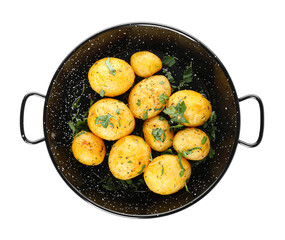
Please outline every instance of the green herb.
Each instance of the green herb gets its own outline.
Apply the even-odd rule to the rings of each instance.
[[[211,149],[213,148],[211,147],[208,155],[210,159],[211,158],[212,159],[215,153],[215,150]]]
[[[163,106],[159,108],[154,108],[155,111],[159,111],[163,109]]]
[[[149,160],[152,161],[153,160],[152,153],[150,153],[150,157]]]
[[[204,136],[201,141],[201,143],[203,146],[206,142],[207,140],[207,138],[208,137]]]
[[[147,110],[146,110],[144,114],[143,113],[143,117],[142,120],[146,120],[148,117],[148,111],[149,111],[153,110],[151,108]]]
[[[121,127],[121,124],[119,120],[118,123],[118,127]]]
[[[163,116],[159,116],[159,120],[162,121],[166,120]]]
[[[214,110],[211,114],[211,116],[210,116],[208,121],[205,123],[204,123],[203,127],[205,128],[209,125],[214,123],[216,121],[217,117],[216,113],[215,112]]]
[[[90,100],[90,107],[94,104],[95,100],[91,99]]]
[[[129,121],[129,125],[134,121],[131,121],[133,120]]]
[[[164,84],[166,82],[162,81],[158,84]]]
[[[168,99],[168,96],[164,93],[162,93],[159,98],[160,103],[164,105],[164,103],[165,105]]]
[[[114,128],[113,122],[112,124],[110,121],[109,125],[113,128]]]
[[[190,62],[190,65],[186,67],[186,69],[183,74],[183,78],[179,83],[178,89],[180,90],[181,88],[189,85],[189,83],[191,83],[193,79],[193,75],[192,62]]]
[[[154,141],[164,142],[166,138],[165,133],[161,128],[155,128],[153,129],[152,130],[152,134],[154,137]]]
[[[72,110],[76,109],[80,107],[79,102],[81,98],[81,97],[83,94],[85,90],[85,85],[83,85],[83,88],[81,93],[79,97],[76,98],[72,105]]]
[[[142,168],[138,173],[139,174],[141,174],[146,166],[147,165],[143,165]]]
[[[165,151],[161,153],[163,154],[173,154],[173,152],[171,148],[170,148]]]
[[[116,72],[115,74],[116,71],[113,67],[110,62],[110,60],[111,59],[107,58],[106,62],[105,62],[107,67],[108,67],[109,70],[112,75],[115,76]]]
[[[139,98],[137,104],[139,106],[141,106],[141,100]]]
[[[182,123],[189,123],[185,118],[183,115],[186,110],[186,106],[184,101],[180,102],[180,100],[174,108],[174,106],[170,106],[170,107],[163,110],[163,112],[171,117],[171,122]]]
[[[184,127],[184,125],[179,124],[177,125],[171,126],[167,129],[175,128],[173,129],[180,128]]]
[[[90,131],[88,127],[87,120],[87,118],[84,118],[86,119],[75,121],[77,122],[69,121],[68,124],[69,126],[72,131],[73,135],[73,137],[78,133],[82,131]]]
[[[188,193],[190,193],[186,182],[185,180],[185,188]]]
[[[163,69],[163,73],[164,73],[171,84],[172,87],[176,88],[174,87],[176,86],[172,85],[173,84],[175,84],[175,80],[172,75],[167,69]]]
[[[182,153],[180,152],[178,152],[178,161],[181,168],[181,170],[179,174],[181,178],[184,174],[185,170],[183,166],[181,161],[182,159]]]
[[[132,163],[132,161],[128,161],[127,163]]]
[[[113,118],[117,119],[117,118],[113,116],[108,113],[107,115],[98,116],[95,121],[95,124],[100,124],[105,128],[107,128],[110,122],[110,119]]]
[[[162,60],[162,62],[163,64],[169,66],[167,67],[172,67],[176,62],[175,58],[172,56],[164,56]]]
[[[104,97],[105,93],[105,91],[101,89],[99,94],[100,94],[101,97]]]
[[[116,114],[120,115],[120,112],[118,112],[122,109],[118,108],[116,110]]]
[[[201,149],[201,147],[196,147],[189,149],[185,151],[183,149],[182,152],[183,156],[186,157],[190,154],[192,154],[194,150]]]
[[[78,133],[75,137],[76,138],[85,133],[86,133],[86,131],[82,131]]]
[[[164,173],[164,166],[162,164],[162,170],[161,177]]]

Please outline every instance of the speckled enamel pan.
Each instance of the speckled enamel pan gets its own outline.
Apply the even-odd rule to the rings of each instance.
[[[131,23],[110,28],[92,36],[78,46],[65,58],[56,71],[48,89],[46,96],[35,92],[27,94],[22,101],[20,120],[21,135],[25,142],[33,144],[45,141],[51,158],[59,174],[71,189],[86,201],[104,210],[121,215],[133,217],[155,217],[170,214],[186,208],[197,202],[213,189],[226,172],[233,158],[238,143],[251,147],[255,147],[261,142],[264,125],[264,113],[262,101],[255,95],[248,95],[239,99],[232,81],[223,64],[211,50],[198,40],[190,35],[174,28],[157,24],[143,23]],[[72,115],[71,105],[80,94],[84,84],[86,88],[81,100],[81,107],[87,111],[90,103],[90,98],[99,98],[89,85],[87,75],[92,64],[99,59],[107,56],[120,58],[129,62],[131,56],[135,51],[147,50],[156,54],[161,58],[166,55],[176,56],[177,62],[172,69],[174,78],[178,79],[185,68],[192,60],[193,64],[194,79],[189,88],[198,92],[202,90],[211,103],[217,115],[216,128],[216,141],[211,144],[216,153],[213,158],[193,166],[193,172],[188,184],[189,192],[183,189],[173,195],[165,196],[158,195],[146,189],[135,191],[125,190],[109,191],[102,187],[102,180],[110,174],[108,167],[108,154],[101,165],[91,167],[83,165],[75,160],[70,150],[72,135],[68,125]],[[251,98],[257,100],[260,108],[260,130],[258,140],[254,143],[249,143],[239,140],[240,124],[240,117],[239,102]],[[27,98],[34,95],[39,96],[45,99],[43,118],[44,138],[35,141],[27,140],[24,131],[24,109]],[[136,119],[136,128],[133,134],[140,134],[142,122]],[[104,141],[109,152],[113,142]],[[127,93],[117,98],[125,101]]]

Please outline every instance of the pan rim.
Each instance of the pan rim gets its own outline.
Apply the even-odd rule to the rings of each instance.
[[[235,154],[239,138],[240,130],[240,108],[237,94],[233,83],[230,76],[225,67],[221,61],[212,50],[199,40],[191,35],[179,29],[163,24],[158,23],[142,22],[135,22],[131,23],[128,23],[116,25],[112,27],[104,29],[93,35],[89,37],[78,45],[66,56],[57,69],[53,76],[47,91],[44,105],[43,120],[43,128],[46,146],[51,159],[57,171],[67,185],[79,196],[84,200],[90,204],[97,207],[102,210],[118,215],[126,217],[145,218],[151,218],[165,216],[178,212],[187,208],[199,201],[207,195],[219,182],[223,177],[230,165]],[[210,187],[205,190],[201,195],[194,200],[182,206],[175,209],[160,213],[154,214],[146,214],[142,215],[138,214],[129,214],[116,211],[106,208],[92,201],[86,197],[73,186],[65,177],[61,171],[60,171],[52,153],[50,145],[48,141],[48,135],[46,127],[47,110],[49,97],[54,83],[56,79],[58,74],[68,59],[83,45],[90,40],[104,33],[112,30],[121,28],[126,27],[131,27],[134,26],[142,26],[162,28],[168,30],[172,31],[191,39],[200,44],[200,45],[210,56],[214,58],[219,65],[225,75],[226,76],[232,90],[237,110],[237,118],[236,127],[237,131],[231,153],[227,164],[219,176]]]

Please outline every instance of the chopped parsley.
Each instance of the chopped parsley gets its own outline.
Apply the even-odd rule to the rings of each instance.
[[[118,112],[122,109],[118,108],[116,110],[116,114],[120,115],[120,112]]]
[[[164,173],[164,166],[162,164],[162,170],[161,177]]]
[[[100,94],[101,97],[104,97],[105,93],[105,91],[101,89],[99,94]]]
[[[163,106],[159,108],[154,108],[154,111],[159,111],[163,109]]]
[[[153,129],[152,130],[152,134],[154,138],[154,141],[164,142],[166,138],[165,133],[161,128],[155,128]]]
[[[129,125],[134,121],[131,121],[133,120],[129,121]]]
[[[176,62],[175,58],[172,56],[164,56],[162,60],[162,63],[167,66],[170,67],[172,67]]]
[[[172,75],[167,69],[163,69],[163,73],[164,73],[171,84],[175,84],[175,80]],[[174,87],[176,86],[172,85],[170,86]]]
[[[170,148],[165,151],[161,153],[163,154],[173,154],[173,152],[171,148]]]
[[[208,137],[204,136],[201,141],[201,143],[203,146],[206,142],[207,140],[207,138]]]
[[[139,98],[137,104],[139,106],[141,106],[141,100]]]
[[[173,106],[173,105],[168,108],[164,109],[163,112],[171,117],[171,122],[182,123],[189,123],[185,118],[183,115],[186,110],[186,106],[184,101],[181,102],[179,101],[176,106]]]
[[[72,131],[73,137],[78,133],[84,130],[85,131],[89,131],[88,125],[87,122],[87,118],[86,118],[82,120],[77,120],[76,122],[70,121],[68,123],[69,126]]]
[[[211,158],[212,159],[215,153],[215,150],[211,149],[213,148],[211,147],[208,155],[210,159]]]
[[[113,118],[117,119],[117,118],[108,113],[107,115],[98,116],[95,121],[95,124],[100,124],[105,128],[107,128],[110,122],[110,119]],[[111,123],[110,125],[114,127],[115,126]]]
[[[149,160],[152,161],[153,160],[152,153],[150,153],[150,157]]]
[[[132,163],[132,161],[128,161],[127,163]]]
[[[143,165],[141,169],[138,173],[139,174],[141,174],[146,166],[147,165]]]
[[[181,168],[181,170],[179,174],[181,178],[184,174],[185,170],[183,166],[181,161],[182,159],[182,153],[180,152],[178,152],[178,161]]]
[[[147,109],[143,115],[143,116],[142,120],[146,120],[148,117],[148,111],[151,111],[153,109],[149,108],[151,109]]]
[[[162,121],[166,120],[163,116],[159,116],[159,120]]]
[[[83,88],[81,93],[79,97],[76,98],[72,105],[72,110],[77,109],[80,107],[79,102],[81,98],[81,97],[83,94],[85,90],[85,85],[83,85]]]
[[[162,84],[161,85],[165,83],[166,82],[162,81],[158,84]]]
[[[185,188],[188,193],[190,193],[186,182],[185,180]]]
[[[178,90],[179,90],[183,87],[185,87],[189,85],[189,83],[191,83],[193,79],[193,75],[192,62],[190,62],[190,65],[186,67],[186,69],[183,74],[183,78],[179,83]]]
[[[164,93],[162,93],[159,98],[159,100],[161,104],[165,105],[168,99],[168,96]]]
[[[195,147],[184,151],[183,149],[182,152],[182,153],[184,157],[186,157],[190,154],[192,154],[194,150],[201,149],[201,147]]]
[[[109,70],[112,75],[114,76],[117,74],[115,73],[116,71],[113,67],[110,62],[110,60],[111,59],[107,58],[106,62],[105,62],[107,67],[108,67]]]

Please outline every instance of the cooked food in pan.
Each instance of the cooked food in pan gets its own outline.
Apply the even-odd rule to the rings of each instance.
[[[131,186],[132,191],[143,185],[156,194],[165,195],[172,194],[184,188],[188,191],[188,182],[191,175],[191,164],[202,162],[208,157],[212,158],[214,154],[210,141],[214,141],[216,128],[213,124],[216,119],[216,115],[209,100],[198,91],[184,89],[190,87],[193,76],[192,61],[183,73],[182,81],[176,82],[169,69],[175,65],[176,59],[170,56],[165,56],[162,60],[156,55],[146,50],[132,54],[130,61],[131,66],[123,60],[110,57],[101,59],[94,63],[90,69],[88,75],[91,88],[98,93],[97,101],[91,102],[87,117],[75,123],[68,122],[75,136],[72,145],[72,151],[76,159],[84,165],[97,165],[104,162],[105,154],[108,158],[109,175],[100,181],[105,189],[109,191],[116,191],[122,187]],[[111,149],[106,151],[104,141],[114,141]],[[162,64],[166,67],[157,75],[153,75],[162,69]],[[112,97],[120,96],[119,99],[111,98],[105,98],[105,96]],[[79,112],[71,119],[78,119]],[[135,72],[139,77],[135,81]],[[80,98],[76,100],[77,107]],[[114,182],[121,184],[117,187]],[[81,127],[85,131],[80,131]]]

